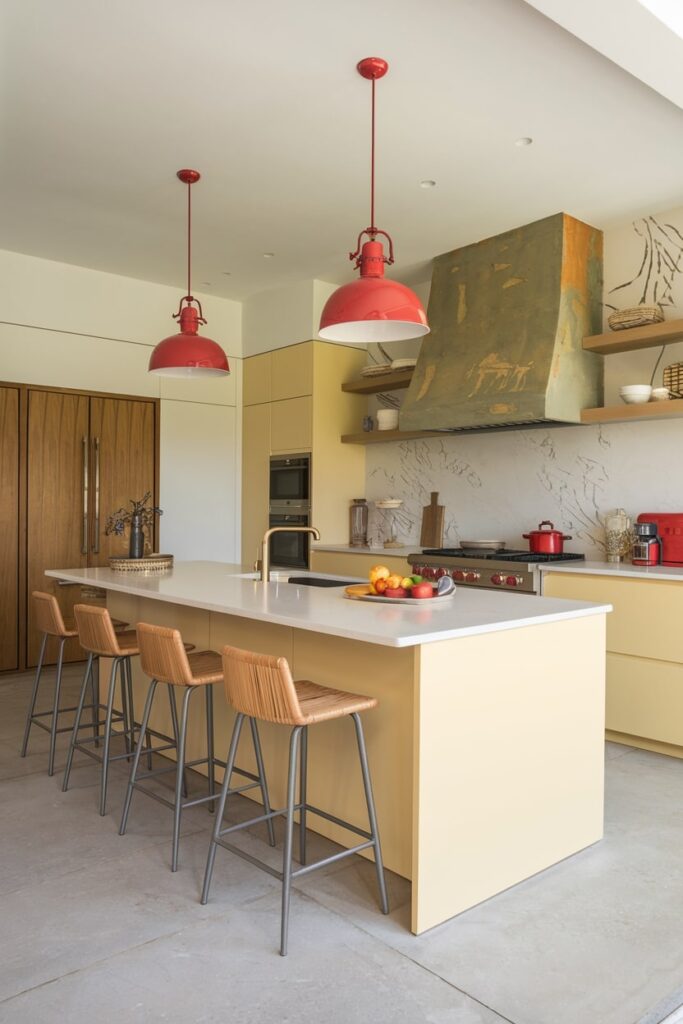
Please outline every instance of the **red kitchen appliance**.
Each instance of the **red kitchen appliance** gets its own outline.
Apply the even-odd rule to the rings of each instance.
[[[679,513],[641,513],[637,519],[637,523],[655,523],[661,543],[663,565],[678,566],[683,565],[683,512]]]
[[[563,534],[561,530],[556,530],[553,523],[547,520],[541,522],[537,530],[533,530],[527,534],[523,534],[524,539],[529,539],[529,552],[543,554],[559,554],[563,553],[563,544],[565,540],[572,540],[571,536]]]

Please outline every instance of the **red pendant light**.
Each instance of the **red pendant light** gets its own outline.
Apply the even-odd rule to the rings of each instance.
[[[360,61],[357,66],[358,74],[372,82],[372,125],[370,225],[359,234],[356,251],[348,255],[360,271],[360,278],[337,289],[326,302],[321,318],[319,336],[326,340],[350,343],[388,342],[420,337],[430,332],[422,302],[411,289],[398,282],[384,278],[384,265],[394,263],[393,242],[389,235],[375,226],[374,194],[375,176],[375,82],[386,74],[389,64],[381,58],[369,57]],[[384,256],[383,243],[376,239],[382,235],[389,243],[389,256]],[[364,234],[368,239],[361,245]]]
[[[197,333],[199,325],[207,322],[203,316],[200,302],[191,295],[191,186],[200,179],[200,172],[189,169],[182,169],[177,172],[177,177],[188,186],[187,279],[187,293],[180,301],[178,312],[172,318],[179,320],[180,332],[158,342],[152,353],[148,368],[149,372],[163,376],[192,378],[225,376],[230,373],[227,357],[221,347],[214,341]]]

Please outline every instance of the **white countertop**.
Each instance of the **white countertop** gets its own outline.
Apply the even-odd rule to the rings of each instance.
[[[554,572],[596,575],[606,575],[624,578],[649,579],[657,579],[667,581],[683,581],[683,566],[640,566],[629,563],[614,563],[598,561],[577,561],[565,563],[547,563],[538,566],[541,572]]]
[[[293,571],[277,574],[280,578],[266,584],[240,574],[240,566],[214,562],[176,562],[173,570],[163,575],[146,576],[114,572],[107,568],[48,570],[45,575],[74,582],[81,582],[126,594],[260,620],[386,646],[401,647],[611,612],[611,606],[526,595],[458,589],[453,599],[433,604],[428,600],[411,606],[352,600],[345,597],[343,588],[318,588],[284,583],[287,576],[322,575]]]
[[[359,554],[365,554],[382,555],[386,557],[400,557],[405,558],[410,554],[422,552],[422,547],[415,545],[411,546],[389,547],[378,545],[361,547],[341,544],[337,545],[322,543],[315,543],[311,545],[311,551]]]

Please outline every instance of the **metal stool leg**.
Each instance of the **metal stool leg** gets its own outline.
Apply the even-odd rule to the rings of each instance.
[[[101,767],[100,799],[99,810],[100,815],[104,816],[106,812],[106,802],[108,782],[109,757],[110,749],[113,706],[117,676],[121,659],[114,658],[112,664],[109,683],[106,710],[103,755]]]
[[[372,838],[374,849],[375,867],[380,897],[380,905],[383,914],[389,914],[389,909],[381,850],[376,814],[363,731],[360,715],[356,712],[352,714],[356,731],[359,755]]]
[[[213,797],[215,793],[215,771],[214,748],[213,696],[213,686],[208,684],[205,688],[206,692],[206,722],[207,744],[207,752],[208,792]],[[208,808],[211,814],[215,808],[215,800],[208,801]]]
[[[222,785],[218,808],[215,818],[212,836],[209,847],[201,898],[201,904],[207,904],[215,859],[218,839],[224,815],[227,798],[239,740],[244,718],[243,714],[237,713],[231,738],[224,779]]]
[[[295,726],[292,730],[290,742],[285,839],[283,858],[282,883],[281,937],[280,956],[287,956],[287,945],[291,887],[293,832],[294,824],[294,811],[298,748],[300,735],[303,727]]]
[[[306,865],[306,811],[307,787],[307,758],[308,736],[308,726],[302,728],[300,751],[299,790],[299,803],[301,803],[299,829],[299,860],[302,865]]]
[[[90,678],[92,695],[92,723],[93,735],[95,739],[94,746],[99,748],[99,707],[100,703],[99,688],[99,657],[90,655],[90,658],[93,662]],[[95,672],[95,664],[98,668]]]
[[[119,678],[120,682],[123,730],[125,749],[128,754],[132,756],[133,746],[131,741],[132,733],[132,703],[128,683],[128,677],[125,665],[127,658],[122,658],[119,663]],[[130,756],[126,759],[130,762]]]
[[[62,787],[63,793],[68,790],[69,781],[75,746],[78,739],[78,735],[85,698],[93,669],[93,654],[89,653],[82,684],[70,742],[67,757]]]
[[[66,638],[63,637],[59,639],[59,649],[55,680],[55,684],[52,717],[51,720],[48,771],[48,776],[53,776],[57,734],[61,688],[64,648]]]
[[[33,723],[33,718],[44,658],[48,636],[48,633],[43,633],[39,657],[26,721],[22,746],[20,756],[25,757],[27,752],[30,730]]]
[[[177,708],[173,686],[169,684],[167,687],[169,699],[172,723],[173,732],[176,749],[178,749],[179,735],[179,729],[177,713]],[[186,773],[183,769],[182,796],[187,799],[188,793]]]
[[[264,808],[265,814],[271,814],[271,808],[263,759],[257,722],[255,718],[251,717],[250,722],[252,737]],[[267,824],[269,843],[271,847],[275,847],[275,839],[273,819],[269,817]]]
[[[152,705],[157,685],[157,679],[152,679],[148,690],[137,744],[129,778],[119,831],[119,835],[125,835],[132,797],[141,755],[143,749]]]
[[[182,804],[182,795],[184,776],[185,754],[187,727],[188,721],[189,703],[194,687],[187,687],[183,700],[177,750],[176,782],[175,791],[172,854],[171,870],[175,872],[178,867],[178,860]]]

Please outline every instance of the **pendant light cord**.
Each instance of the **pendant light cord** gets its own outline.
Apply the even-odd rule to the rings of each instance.
[[[188,181],[187,185],[188,193],[188,207],[187,254],[187,298],[192,299],[191,290],[191,182]]]
[[[372,102],[371,125],[371,194],[370,217],[370,226],[369,231],[373,237],[376,232],[375,221],[375,90],[376,82],[374,78],[372,80]]]

